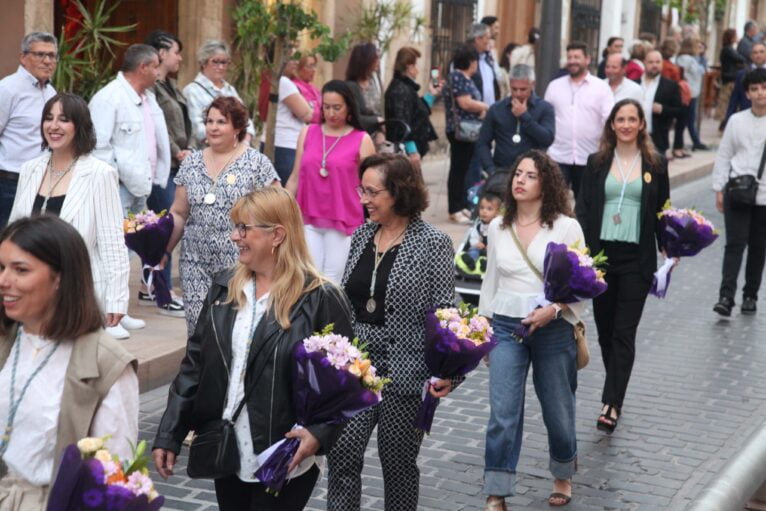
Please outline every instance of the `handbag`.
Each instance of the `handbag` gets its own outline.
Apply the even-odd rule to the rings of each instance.
[[[756,198],[760,180],[762,176],[766,162],[766,143],[761,157],[757,178],[750,174],[741,175],[731,178],[731,168],[729,174],[729,178],[725,188],[728,203],[732,208],[739,209],[747,208],[755,205]]]
[[[457,110],[458,107],[454,95],[452,97],[452,107],[455,129],[454,136],[456,140],[463,142],[474,143],[478,140],[480,131],[482,126],[482,121],[478,119],[470,119],[460,120]],[[452,88],[452,82],[450,78],[450,92]]]
[[[577,371],[587,366],[590,360],[590,356],[589,351],[586,334],[586,330],[584,322],[578,320],[573,329],[574,336],[576,344],[576,365]],[[512,226],[509,227],[512,237],[517,247],[528,267],[537,277],[540,281],[544,283],[544,278],[542,274],[534,265],[529,258]]]

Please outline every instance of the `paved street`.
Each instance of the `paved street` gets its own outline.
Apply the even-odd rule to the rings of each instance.
[[[579,470],[574,479],[574,498],[568,510],[682,510],[704,488],[749,435],[766,417],[766,310],[754,317],[742,317],[737,311],[730,321],[720,321],[710,310],[717,296],[723,242],[722,238],[699,257],[683,261],[675,271],[667,299],[649,298],[639,333],[636,364],[619,428],[611,437],[595,430],[603,374],[594,326],[590,324],[591,365],[579,373],[577,418]],[[481,493],[484,434],[488,411],[487,370],[481,366],[438,410],[432,434],[424,443],[421,453],[421,510],[481,510],[484,502]],[[552,478],[547,470],[547,443],[537,400],[529,385],[525,423],[526,427],[517,487],[518,495],[508,501],[512,510],[547,510]],[[167,510],[217,510],[211,482],[190,480],[180,475],[157,487],[167,498]],[[695,206],[721,226],[723,218],[714,210],[708,177],[672,191],[675,206]],[[363,510],[383,510],[381,473],[372,442],[364,472]],[[151,438],[163,408],[167,386],[141,395],[141,431],[144,438]],[[309,509],[324,510],[325,481],[316,488]],[[184,474],[182,456],[179,473]]]

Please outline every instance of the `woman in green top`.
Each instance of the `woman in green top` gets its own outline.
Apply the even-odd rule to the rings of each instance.
[[[634,361],[636,332],[657,265],[658,239],[658,214],[669,197],[669,183],[666,160],[656,152],[648,132],[645,116],[640,103],[626,98],[615,105],[605,126],[598,152],[590,156],[583,176],[576,206],[576,214],[584,233],[586,243],[594,254],[603,249],[609,260],[607,275],[608,290],[593,301],[594,313],[606,376],[602,396],[603,408],[597,422],[598,429],[611,433],[617,426]]]

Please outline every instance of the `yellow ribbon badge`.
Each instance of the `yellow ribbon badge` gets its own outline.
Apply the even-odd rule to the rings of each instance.
[[[652,177],[650,173],[649,172],[645,172],[643,176],[644,180],[647,184],[650,184],[652,180]]]

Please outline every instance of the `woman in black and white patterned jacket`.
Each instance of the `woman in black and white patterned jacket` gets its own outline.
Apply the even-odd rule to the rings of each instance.
[[[358,190],[361,201],[369,213],[371,221],[358,228],[354,234],[342,284],[352,303],[355,333],[367,346],[373,363],[381,374],[393,380],[386,387],[380,404],[358,415],[348,424],[328,457],[328,511],[360,510],[361,480],[364,452],[374,427],[378,426],[378,448],[383,472],[386,510],[416,510],[419,492],[419,472],[417,458],[423,435],[414,425],[424,383],[430,376],[424,360],[425,314],[430,307],[452,306],[454,299],[454,251],[450,237],[419,218],[428,203],[427,192],[420,172],[402,155],[375,155],[365,159],[360,166],[362,183]],[[447,396],[455,382],[441,380],[429,390],[436,397]]]

